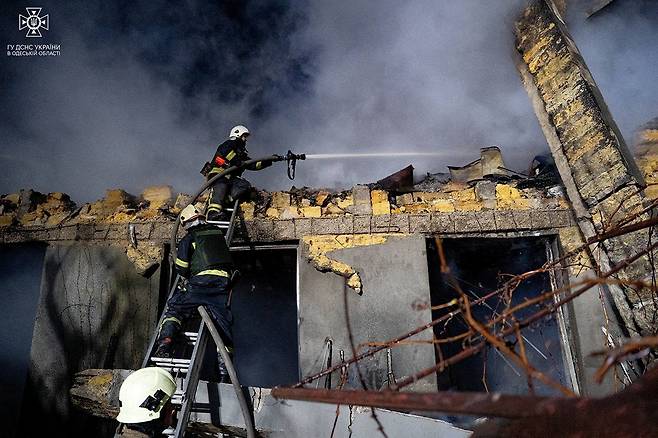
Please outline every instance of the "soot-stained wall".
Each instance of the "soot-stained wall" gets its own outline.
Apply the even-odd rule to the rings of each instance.
[[[31,338],[39,299],[40,281],[46,244],[36,244],[6,245],[0,247],[0,280],[3,302],[3,315],[0,319],[0,367],[2,371],[0,375],[0,418],[5,436],[14,436],[23,395],[24,387],[29,365]]]
[[[74,411],[70,407],[68,394],[73,373],[90,368],[139,368],[150,336],[158,320],[159,272],[147,279],[138,275],[122,249],[80,243],[71,245],[52,245],[46,250],[38,309],[32,339],[29,377],[22,411],[21,430],[28,436],[44,436],[55,431],[64,436],[102,436],[111,429],[111,425],[99,425],[93,418]]]

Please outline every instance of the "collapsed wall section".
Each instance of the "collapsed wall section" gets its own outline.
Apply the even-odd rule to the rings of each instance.
[[[590,238],[621,225],[648,219],[647,204],[643,191],[644,180],[591,75],[552,2],[541,0],[530,4],[516,24],[516,47],[521,56],[518,67],[549,145],[584,237]],[[628,332],[648,334],[655,331],[652,319],[655,314],[654,297],[650,289],[626,285],[619,287],[611,287],[614,301]],[[650,240],[649,231],[639,231],[622,236],[606,239],[593,253],[594,260],[603,272],[622,262],[649,245]],[[650,280],[652,275],[651,263],[648,257],[643,257],[619,273],[619,280]]]

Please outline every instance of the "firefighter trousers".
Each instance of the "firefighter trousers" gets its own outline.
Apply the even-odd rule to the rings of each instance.
[[[227,306],[229,277],[204,275],[202,279],[195,277],[190,278],[186,291],[177,289],[168,301],[163,321],[160,329],[158,339],[159,343],[166,338],[174,338],[180,331],[185,321],[194,317],[199,317],[197,306],[204,306],[210,315],[218,330],[223,341],[231,352],[233,345],[233,340],[231,327],[233,319],[231,311]]]
[[[218,212],[222,211],[226,203],[232,204],[236,200],[240,198],[248,192],[251,188],[251,184],[246,180],[240,177],[227,178],[221,177],[213,184],[206,214],[212,211]]]

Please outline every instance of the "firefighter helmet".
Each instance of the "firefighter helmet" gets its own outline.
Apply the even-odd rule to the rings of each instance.
[[[250,135],[250,132],[247,127],[246,127],[242,125],[238,125],[233,127],[230,131],[229,138],[231,139],[240,138],[244,136],[246,134],[247,136]]]
[[[203,216],[200,212],[195,205],[191,204],[184,208],[181,212],[180,216],[180,220],[182,224]]]
[[[136,371],[129,375],[123,383],[119,391],[120,409],[117,419],[120,422],[129,424],[146,422],[159,418],[161,410],[174,393],[176,389],[176,384],[170,373],[161,368],[155,367],[148,367]]]

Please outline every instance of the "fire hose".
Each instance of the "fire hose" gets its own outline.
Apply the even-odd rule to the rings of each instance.
[[[235,390],[244,419],[248,438],[256,437],[252,414],[249,408],[239,383],[235,369],[218,332],[212,321],[203,306],[199,306],[198,310],[204,322],[207,326],[224,361]],[[304,154],[294,154],[289,150],[285,156],[275,155],[247,161],[238,166],[233,166],[226,169],[208,180],[194,195],[188,205],[194,204],[202,193],[214,184],[217,180],[238,170],[260,161],[268,161],[275,162],[287,160],[287,172],[290,179],[294,179],[295,173],[296,161],[306,159]],[[173,258],[175,257],[176,239],[178,230],[180,223],[180,212],[176,218],[172,231],[170,242],[172,250],[172,271],[173,269]]]
[[[273,162],[286,161],[288,166],[288,177],[292,180],[295,176],[295,169],[297,160],[306,160],[306,154],[295,154],[289,150],[285,156],[278,155],[274,155],[256,159],[249,160],[244,162],[239,166],[233,166],[226,169],[214,176],[203,184],[199,190],[194,194],[188,205],[194,204],[202,193],[210,187],[214,185],[217,180],[238,170],[245,168],[250,165],[258,162],[269,161]],[[176,218],[172,231],[170,240],[171,248],[174,249],[171,254],[172,260],[175,258],[176,238],[180,222],[180,212]]]

